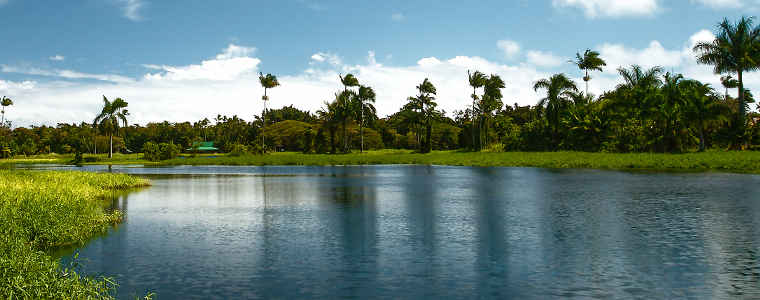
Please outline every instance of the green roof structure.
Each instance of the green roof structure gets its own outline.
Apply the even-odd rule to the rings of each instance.
[[[197,151],[219,151],[219,149],[215,147],[213,147],[213,142],[193,142],[193,147],[198,146]],[[187,151],[191,151],[194,149],[192,148],[188,148]]]

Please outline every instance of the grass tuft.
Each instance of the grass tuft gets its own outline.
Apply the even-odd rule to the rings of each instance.
[[[68,171],[30,171],[0,170],[0,245],[0,299],[113,299],[112,294],[116,286],[112,277],[96,276],[82,276],[76,272],[82,268],[77,264],[62,269],[57,261],[40,251],[50,247],[79,244],[95,234],[105,232],[111,224],[121,222],[123,214],[118,211],[108,213],[102,208],[114,189],[146,186],[151,183],[147,180],[122,174],[92,173]]]

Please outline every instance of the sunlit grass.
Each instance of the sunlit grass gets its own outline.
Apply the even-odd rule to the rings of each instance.
[[[144,165],[155,165],[157,163],[144,160],[142,153],[138,154],[126,154],[114,153],[112,158],[108,158],[108,154],[87,154],[83,155],[83,160],[77,164],[86,165],[101,165],[105,164],[116,165],[129,165],[133,164]],[[26,165],[33,164],[76,164],[74,154],[51,154],[49,155],[15,156],[10,158],[0,159],[0,166]]]
[[[228,156],[213,158],[205,158],[201,157],[169,160],[162,162],[163,165],[361,165],[384,164],[421,164],[467,166],[539,167],[548,168],[601,168],[624,169],[678,169],[701,170],[720,170],[744,172],[760,172],[760,152],[748,151],[714,151],[673,154],[649,153],[625,153],[553,152],[471,152],[437,151],[426,154],[413,153],[407,150],[381,150],[379,151],[366,151],[362,154],[356,153],[343,155],[303,154],[290,152],[267,155],[252,155],[236,157]]]
[[[110,299],[115,286],[112,278],[99,276],[82,276],[70,268],[61,268],[55,260],[40,251],[50,247],[82,243],[95,234],[105,232],[111,224],[121,222],[123,214],[118,211],[107,213],[103,208],[106,200],[111,194],[113,189],[119,189],[144,186],[151,184],[147,180],[122,174],[93,173],[66,171],[22,171],[0,170],[0,245],[0,299]]]

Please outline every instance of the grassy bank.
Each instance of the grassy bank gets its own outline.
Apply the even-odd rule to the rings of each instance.
[[[237,157],[220,155],[200,156],[193,158],[177,158],[158,163],[144,160],[141,154],[126,155],[118,154],[109,159],[106,154],[98,155],[86,155],[87,161],[83,164],[125,164],[148,165],[368,165],[391,164],[425,164],[467,166],[498,166],[521,167],[567,168],[649,169],[714,170],[760,173],[760,152],[752,151],[728,151],[714,150],[700,153],[696,152],[674,154],[652,153],[625,153],[553,152],[470,152],[438,151],[427,154],[414,153],[408,150],[378,150],[342,155],[306,154],[287,152],[268,155],[250,155]],[[21,164],[70,164],[74,157],[70,155],[49,155],[43,156],[20,157],[0,160],[0,167]]]
[[[149,184],[147,180],[122,174],[89,173],[83,172],[45,172],[0,170],[0,245],[0,299],[111,299],[111,293],[115,286],[111,278],[92,276],[84,277],[69,269],[60,269],[58,262],[40,251],[50,247],[81,243],[96,233],[105,232],[109,225],[122,220],[121,212],[106,213],[102,208],[114,189],[145,186]]]
[[[709,151],[701,153],[667,154],[639,153],[620,154],[616,153],[560,152],[506,152],[494,153],[472,152],[435,152],[427,154],[420,154],[401,151],[372,151],[364,154],[326,155],[287,153],[278,153],[262,156],[251,155],[238,157],[200,158],[173,159],[162,162],[163,165],[361,165],[384,164],[425,164],[467,166],[495,166],[561,168],[603,168],[626,169],[676,169],[699,170],[722,170],[744,172],[760,172],[760,152],[746,151]]]
[[[133,164],[140,165],[156,165],[156,162],[150,162],[143,159],[143,154],[130,154],[128,155],[115,153],[112,158],[108,158],[108,154],[87,154],[83,156],[84,161],[79,164],[85,165],[101,165],[105,164],[118,165],[129,165]],[[52,154],[48,155],[15,156],[10,158],[0,159],[0,167],[17,165],[22,164],[26,165],[35,164],[74,164],[74,155],[72,154],[61,155],[57,154]]]

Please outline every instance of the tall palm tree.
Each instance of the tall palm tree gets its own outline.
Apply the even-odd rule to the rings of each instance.
[[[472,107],[472,118],[471,122],[472,124],[471,128],[472,144],[473,150],[475,147],[475,129],[476,107],[476,102],[478,98],[476,91],[477,88],[483,87],[486,83],[487,78],[486,78],[485,74],[479,71],[476,71],[470,75],[470,71],[468,70],[469,85],[473,88],[473,93],[471,96],[473,100]]]
[[[568,105],[573,96],[573,92],[577,92],[577,85],[568,76],[563,73],[552,75],[549,79],[540,79],[534,83],[534,91],[541,89],[546,89],[546,97],[542,98],[538,103],[539,113],[545,115],[549,124],[556,128],[559,123],[559,117],[562,111],[567,108]]]
[[[349,152],[351,147],[349,132],[349,126],[351,115],[350,111],[354,111],[353,107],[355,102],[356,92],[347,88],[360,86],[358,79],[354,75],[349,73],[345,77],[340,74],[339,75],[341,82],[344,86],[344,90],[340,95],[336,95],[336,100],[338,100],[339,110],[342,112],[338,115],[342,117],[344,142],[343,151],[345,153]]]
[[[259,80],[262,87],[264,87],[264,95],[261,97],[264,102],[264,111],[262,115],[263,116],[262,139],[262,151],[265,151],[265,145],[264,136],[266,125],[266,102],[270,98],[266,95],[267,89],[276,87],[281,85],[280,84],[275,76],[270,74],[263,75],[261,71],[260,73]]]
[[[714,74],[737,74],[739,91],[738,93],[740,117],[744,118],[746,114],[743,79],[743,73],[758,70],[760,67],[760,26],[753,26],[754,17],[746,17],[742,16],[738,23],[732,24],[727,18],[722,22],[718,24],[718,32],[715,39],[709,42],[701,42],[694,46],[693,51],[697,52],[697,62],[701,64],[705,64],[714,65]]]
[[[357,112],[356,116],[358,121],[360,125],[361,145],[360,152],[363,153],[363,125],[365,120],[365,116],[372,116],[376,114],[376,110],[373,104],[376,99],[376,93],[371,87],[360,85],[359,90],[355,98],[357,103],[356,104]]]
[[[567,61],[578,66],[580,69],[585,71],[585,75],[583,78],[586,84],[586,94],[588,94],[588,83],[591,78],[588,74],[588,70],[595,71],[599,71],[603,73],[602,66],[606,66],[606,62],[600,58],[598,52],[587,49],[581,57],[581,53],[576,53],[576,61],[571,60]]]
[[[417,87],[417,88],[420,93],[419,97],[422,105],[422,114],[425,120],[426,136],[426,141],[423,152],[427,153],[431,151],[432,122],[437,119],[440,114],[435,109],[438,103],[434,102],[435,98],[430,95],[436,95],[436,89],[432,83],[426,77],[422,84]]]
[[[501,89],[505,87],[504,81],[497,75],[492,74],[490,77],[486,77],[483,96],[482,96],[478,106],[481,113],[480,120],[480,147],[482,150],[483,144],[483,136],[488,137],[488,132],[490,128],[491,118],[494,111],[502,108],[503,106]],[[488,143],[487,139],[485,143]]]
[[[4,95],[1,101],[0,99],[0,104],[2,107],[2,117],[0,120],[0,126],[1,126],[5,123],[4,119],[5,107],[9,106],[14,104],[13,101],[5,96]]]
[[[93,124],[97,124],[100,129],[108,133],[109,137],[109,158],[112,158],[113,150],[113,134],[118,131],[122,122],[127,127],[127,121],[126,116],[129,114],[126,108],[128,106],[127,102],[120,98],[116,98],[113,102],[110,101],[103,95],[104,106],[100,114],[94,119]]]

